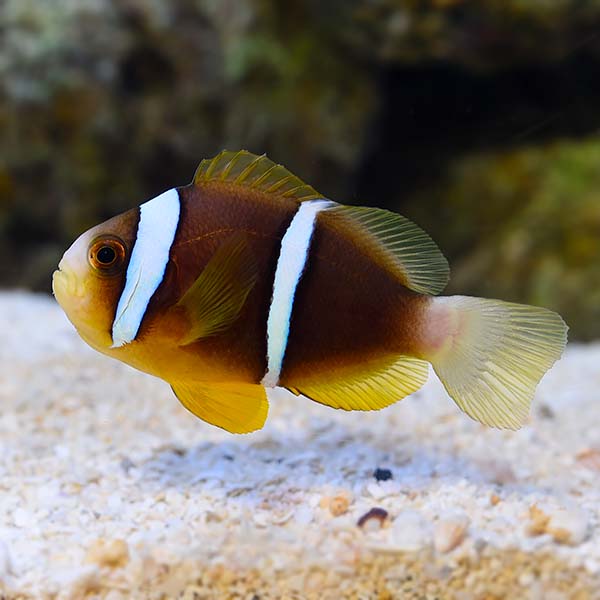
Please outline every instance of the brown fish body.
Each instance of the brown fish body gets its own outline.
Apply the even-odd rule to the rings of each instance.
[[[297,289],[286,356],[281,378],[286,387],[297,387],[299,381],[308,374],[330,374],[354,369],[369,362],[402,355],[413,356],[418,354],[419,330],[421,326],[423,309],[429,298],[406,288],[392,271],[373,259],[368,247],[361,238],[346,228],[336,226],[336,221],[324,212],[317,217],[309,258]]]
[[[524,421],[538,380],[561,354],[566,340],[566,327],[558,315],[546,309],[460,296],[438,297],[448,279],[448,263],[428,235],[402,216],[379,209],[345,206],[329,201],[277,164],[245,152],[223,152],[211,161],[203,161],[191,185],[169,191],[84,233],[67,251],[54,278],[54,293],[84,340],[99,351],[169,382],[185,407],[204,420],[236,433],[261,428],[269,409],[264,387],[280,386],[337,409],[369,410],[382,408],[417,390],[426,380],[430,362],[454,400],[469,416],[489,425],[515,428]]]
[[[262,198],[260,193],[243,189],[233,194],[226,184],[200,188],[190,186],[179,188],[182,210],[181,225],[172,248],[170,260],[165,273],[165,285],[160,288],[150,303],[138,337],[138,342],[131,345],[132,359],[141,364],[154,375],[165,378],[165,372],[169,373],[170,380],[239,381],[259,384],[265,370],[266,340],[265,330],[270,297],[272,293],[272,279],[281,239],[293,216],[294,208],[293,203],[275,202]],[[204,269],[219,247],[234,235],[243,235],[257,266],[257,282],[249,294],[237,320],[218,336],[211,336],[182,347],[177,343],[189,326],[185,312],[175,306]],[[160,352],[153,352],[150,345],[143,343],[148,338],[169,340],[159,346]]]
[[[165,275],[165,283],[151,301],[136,341],[121,349],[112,349],[111,354],[139,369],[162,378],[204,381],[238,381],[259,385],[266,371],[266,322],[273,291],[273,278],[283,235],[289,226],[296,209],[295,202],[272,201],[267,194],[243,189],[233,194],[230,186],[217,184],[206,188],[190,186],[178,189],[181,198],[185,225],[178,232]],[[310,258],[296,292],[295,306],[282,377],[286,387],[297,387],[308,372],[360,367],[367,360],[415,353],[416,342],[415,329],[418,325],[421,308],[427,297],[410,291],[400,283],[395,275],[373,261],[360,239],[353,239],[350,231],[337,228],[322,214],[315,224]],[[220,245],[236,233],[247,236],[248,247],[258,263],[257,284],[249,294],[238,320],[220,335],[207,338],[183,347],[178,343],[189,327],[185,312],[174,307],[185,292],[198,277]]]

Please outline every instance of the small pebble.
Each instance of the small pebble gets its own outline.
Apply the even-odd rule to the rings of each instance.
[[[340,493],[330,499],[329,504],[329,509],[330,513],[334,516],[339,516],[347,512],[350,503],[350,499],[347,493]]]
[[[386,481],[392,479],[393,477],[392,471],[388,469],[376,468],[373,474],[374,478],[378,481]]]
[[[589,530],[589,519],[586,513],[582,510],[575,506],[570,507],[563,507],[551,512],[550,518],[547,527],[547,532],[552,535],[555,541],[559,543],[574,546],[581,544],[587,538]]]
[[[87,562],[93,563],[101,566],[105,566],[113,568],[123,567],[129,560],[129,551],[127,543],[123,539],[108,540],[100,539],[93,543],[88,551],[87,558]]]
[[[386,484],[383,485],[377,482],[369,482],[366,487],[366,490],[371,497],[376,501],[379,501],[385,497],[390,495]]]
[[[582,465],[587,468],[594,471],[600,471],[600,450],[593,448],[588,448],[578,453],[576,456],[577,461]]]
[[[526,527],[526,533],[531,536],[536,536],[546,534],[547,525],[549,521],[549,516],[536,504],[532,504],[529,509],[529,521]]]
[[[505,485],[517,482],[517,478],[511,466],[508,462],[501,460],[495,459],[493,460],[486,461],[482,464],[482,468],[486,471],[490,481],[499,485]]]
[[[542,509],[536,505],[532,505],[529,512],[530,522],[526,530],[528,534],[533,536],[545,534],[549,534],[558,543],[573,546],[579,545],[587,538],[589,531],[589,519],[586,513],[577,506],[561,507],[554,508],[552,507]]]
[[[367,528],[370,530],[372,529],[374,524],[379,524],[379,527],[381,527],[388,517],[388,513],[384,508],[376,507],[369,510],[368,512],[361,516],[357,522],[357,525],[362,528]]]
[[[295,510],[294,514],[295,522],[299,525],[305,527],[309,525],[313,521],[314,517],[314,511],[308,506],[302,506]]]
[[[431,525],[420,513],[414,510],[405,510],[395,517],[389,532],[389,545],[398,551],[407,552],[416,552],[427,546],[431,543]]]
[[[252,519],[255,525],[259,527],[267,527],[270,523],[270,518],[269,513],[263,511],[259,511],[261,512],[256,512],[252,515]]]
[[[27,528],[33,526],[35,520],[33,515],[28,511],[22,508],[17,508],[14,513],[13,518],[14,523],[17,527],[22,528]]]
[[[289,511],[277,512],[273,513],[271,518],[271,522],[275,525],[283,525],[294,515],[294,511],[288,510]]]
[[[60,589],[60,594],[59,598],[67,600],[77,600],[88,597],[92,593],[99,589],[99,579],[98,567],[93,565],[83,565],[66,569],[59,573],[55,574],[55,581]]]
[[[435,524],[433,535],[435,549],[441,553],[446,553],[451,551],[460,545],[464,540],[470,521],[466,515],[455,515],[442,518]]]

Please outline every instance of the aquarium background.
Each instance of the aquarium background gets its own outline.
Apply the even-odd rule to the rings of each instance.
[[[225,148],[267,153],[327,196],[341,202],[387,207],[410,217],[430,233],[451,262],[452,278],[447,292],[487,296],[542,305],[558,310],[571,326],[572,338],[586,340],[600,336],[600,0],[118,0],[3,0],[0,4],[0,288],[21,287],[50,291],[50,276],[65,248],[84,230],[171,187],[189,182],[199,161]]]

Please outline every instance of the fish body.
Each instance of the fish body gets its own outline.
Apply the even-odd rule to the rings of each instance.
[[[280,386],[327,405],[348,410],[380,409],[417,390],[426,380],[430,362],[455,401],[470,416],[491,426],[516,428],[525,420],[537,382],[564,350],[567,328],[558,315],[546,309],[466,297],[437,297],[447,283],[449,270],[445,259],[428,235],[402,216],[380,209],[346,206],[333,202],[269,159],[244,152],[226,152],[202,162],[191,185],[173,189],[82,234],[66,252],[53,279],[54,294],[83,339],[96,350],[169,382],[180,401],[197,416],[229,431],[243,433],[263,426],[268,410],[265,388]]]

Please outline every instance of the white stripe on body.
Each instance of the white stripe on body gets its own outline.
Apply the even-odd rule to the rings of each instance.
[[[267,321],[267,370],[262,382],[264,386],[275,387],[278,383],[289,336],[290,323],[295,293],[307,260],[316,220],[318,213],[335,205],[335,203],[324,199],[302,202],[298,211],[292,220],[282,240],[280,252],[275,273],[272,298]]]
[[[162,281],[169,258],[170,249],[174,239],[180,216],[180,199],[176,189],[171,189],[140,206],[140,219],[137,233],[126,275],[125,287],[119,300],[112,330],[113,349],[129,343],[135,339],[150,300]]]

